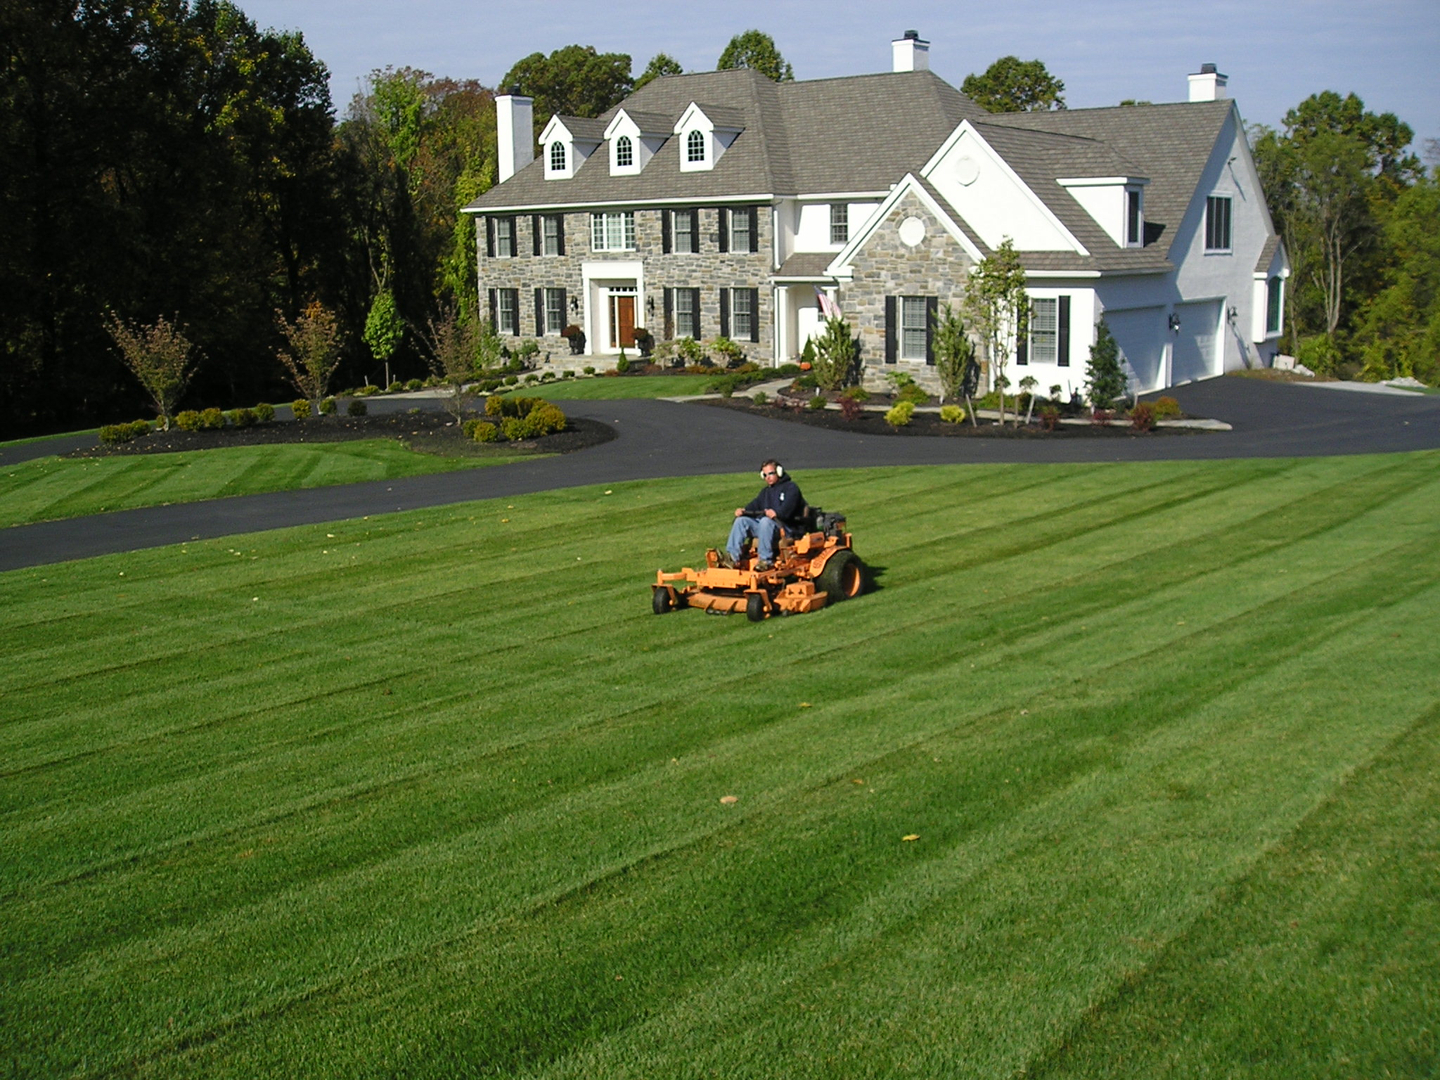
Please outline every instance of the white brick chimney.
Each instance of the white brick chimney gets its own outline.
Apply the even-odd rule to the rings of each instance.
[[[1201,64],[1201,72],[1188,75],[1190,102],[1212,101],[1226,98],[1227,76],[1218,72],[1214,63]]]
[[[928,56],[929,42],[920,39],[918,32],[914,30],[907,30],[902,38],[892,40],[893,72],[907,72],[921,70],[929,70],[929,61]]]
[[[533,121],[533,99],[513,93],[496,96],[497,122],[498,182],[504,182],[533,160],[535,137]]]

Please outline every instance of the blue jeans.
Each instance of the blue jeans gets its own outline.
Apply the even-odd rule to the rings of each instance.
[[[774,562],[778,543],[782,533],[779,522],[768,517],[753,518],[742,516],[734,519],[727,544],[727,550],[731,557],[738,560],[741,556],[746,538],[754,536],[757,540],[758,558]]]

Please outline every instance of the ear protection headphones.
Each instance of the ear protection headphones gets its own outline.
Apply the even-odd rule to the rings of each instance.
[[[786,474],[783,465],[776,462],[774,467],[776,478],[783,479]],[[764,479],[765,473],[763,466],[759,473]]]

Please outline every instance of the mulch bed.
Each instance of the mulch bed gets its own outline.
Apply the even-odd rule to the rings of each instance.
[[[221,430],[156,432],[116,446],[98,446],[73,452],[70,457],[102,457],[201,450],[227,447],[278,444],[342,442],[363,439],[396,439],[416,451],[450,457],[489,457],[522,453],[547,454],[572,452],[605,443],[616,437],[614,429],[598,420],[571,417],[566,431],[516,443],[501,442],[482,444],[465,438],[458,425],[444,412],[427,411],[352,417],[328,416],[301,421],[283,420],[243,428],[227,427]]]
[[[1057,440],[1108,438],[1113,439],[1185,436],[1202,433],[1195,429],[1181,428],[1157,428],[1149,432],[1141,432],[1129,427],[1114,427],[1107,425],[1060,425],[1053,431],[1046,431],[1038,420],[1016,425],[1009,419],[1003,427],[992,420],[980,419],[978,428],[967,418],[961,425],[942,422],[936,413],[915,412],[909,425],[895,429],[883,421],[883,413],[865,410],[855,420],[848,420],[837,410],[771,404],[755,405],[746,397],[714,398],[695,402],[699,404],[747,412],[765,417],[833,430],[869,435]],[[872,396],[871,403],[880,399]]]

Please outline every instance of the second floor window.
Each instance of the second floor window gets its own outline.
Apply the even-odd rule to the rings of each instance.
[[[1209,196],[1206,204],[1205,251],[1231,251],[1231,219],[1232,199],[1227,196]]]
[[[615,150],[616,166],[620,168],[634,166],[633,144],[630,136],[622,135],[617,140]]]
[[[560,141],[556,141],[551,144],[549,151],[549,164],[551,171],[564,171],[566,167],[567,154],[565,144]]]
[[[752,225],[751,212],[749,208],[739,208],[731,210],[730,235],[730,250],[736,252],[748,252],[753,250]]]
[[[1141,193],[1136,190],[1127,190],[1127,226],[1126,235],[1128,244],[1138,244],[1142,243]]]
[[[563,218],[559,215],[546,215],[541,218],[542,226],[542,254],[547,255],[563,255],[562,225]]]
[[[830,204],[830,243],[844,245],[849,239],[848,204]]]
[[[703,132],[696,130],[691,130],[687,136],[687,162],[702,162],[706,161],[705,150],[705,140]]]
[[[505,258],[514,257],[516,253],[515,234],[515,219],[511,217],[501,217],[493,219],[494,239],[494,257]]]
[[[680,253],[694,253],[698,251],[696,220],[697,212],[691,208],[690,210],[677,210],[673,212],[673,251]]]
[[[636,251],[634,212],[619,212],[591,213],[592,251]]]

